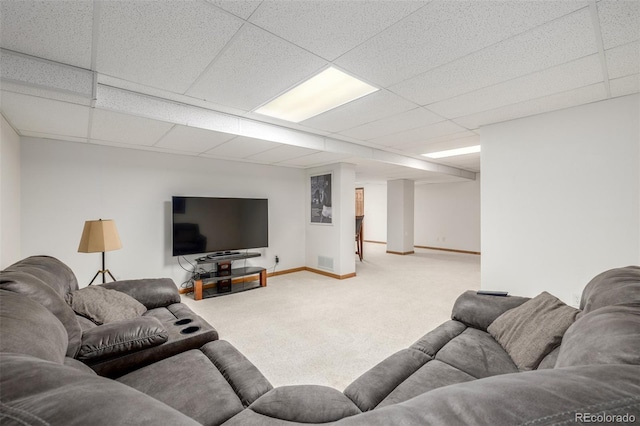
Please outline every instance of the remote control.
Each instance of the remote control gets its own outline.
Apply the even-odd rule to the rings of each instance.
[[[497,296],[504,297],[508,296],[508,292],[504,291],[481,290],[478,290],[477,293],[479,295],[484,295]]]

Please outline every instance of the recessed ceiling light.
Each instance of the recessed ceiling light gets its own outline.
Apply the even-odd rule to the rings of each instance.
[[[436,152],[431,153],[421,154],[424,156],[435,159],[448,157],[455,156],[480,152],[481,148],[480,144],[479,145],[467,147]]]
[[[261,114],[297,123],[379,90],[372,86],[332,67],[330,67],[259,108],[255,112]]]

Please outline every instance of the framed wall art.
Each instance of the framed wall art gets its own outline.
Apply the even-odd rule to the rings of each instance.
[[[326,173],[328,174],[316,175],[310,177],[311,210],[310,221],[315,224],[332,224],[332,173]]]

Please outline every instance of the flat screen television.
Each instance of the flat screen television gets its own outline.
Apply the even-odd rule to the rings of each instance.
[[[200,197],[174,196],[172,201],[172,250],[173,256],[180,256],[194,254],[227,252],[234,250],[268,247],[268,199]]]

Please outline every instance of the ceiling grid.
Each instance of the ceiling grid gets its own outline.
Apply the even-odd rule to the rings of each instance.
[[[355,163],[357,179],[371,181],[405,177],[428,183],[468,180],[480,171],[480,153],[428,161],[420,154],[480,144],[478,129],[485,125],[640,92],[640,2],[633,0],[523,0],[515,2],[424,0],[355,1],[213,0],[174,3],[167,0],[114,2],[83,0],[47,2],[27,1],[0,1],[0,112],[20,135],[92,143],[163,152],[303,168],[343,161]],[[296,124],[260,115],[255,109],[331,65],[381,90]],[[85,73],[91,88],[82,88]]]

